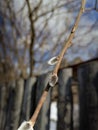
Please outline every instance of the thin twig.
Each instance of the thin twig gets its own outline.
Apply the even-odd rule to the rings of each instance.
[[[65,44],[65,45],[60,54],[59,57],[58,61],[53,71],[52,75],[54,76],[58,74],[58,71],[61,63],[64,55],[67,50],[72,42],[72,40],[76,31],[77,28],[82,14],[83,14],[85,6],[85,0],[82,0],[82,2],[80,10],[77,17],[74,25],[68,39],[66,43]],[[41,98],[35,111],[33,115],[30,120],[32,122],[32,126],[34,126],[35,123],[38,115],[43,104],[47,96],[48,92],[48,91],[51,86],[48,84],[48,89],[45,89]]]
[[[64,47],[59,56],[59,58],[58,62],[55,67],[53,73],[53,75],[57,75],[60,65],[62,61],[63,57],[65,53],[69,47],[69,44],[71,44],[74,37],[74,35],[76,31],[76,30],[78,27],[79,22],[82,14],[83,14],[85,6],[85,0],[82,0],[82,2],[80,10],[77,17],[74,25],[72,29],[68,39],[67,42],[66,42]]]
[[[39,102],[37,107],[31,119],[30,118],[30,122],[32,122],[32,126],[34,126],[35,123],[41,108],[46,99],[48,92],[49,91],[44,91]]]
[[[57,63],[53,71],[52,75],[53,79],[56,75],[57,77],[58,71],[60,66],[64,55],[67,50],[72,42],[72,40],[76,31],[77,28],[82,14],[83,14],[85,6],[85,0],[82,0],[81,7],[77,17],[74,25],[68,39],[64,46],[64,47],[61,52],[59,56],[57,57],[59,58]],[[50,86],[48,82],[47,86],[44,91],[39,102],[35,111],[29,122],[33,123],[32,124],[32,127],[35,125],[36,121],[37,118],[41,108],[43,104],[44,103],[47,96],[49,90],[51,86]]]

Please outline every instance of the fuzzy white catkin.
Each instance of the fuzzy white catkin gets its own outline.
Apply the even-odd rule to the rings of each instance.
[[[58,57],[52,57],[48,62],[49,65],[53,65],[57,64],[58,60]]]
[[[58,76],[54,74],[53,76],[52,73],[49,75],[49,85],[52,87],[54,87],[58,80]]]
[[[31,122],[25,121],[20,125],[21,126],[17,129],[20,130],[34,130],[31,124],[29,123]]]

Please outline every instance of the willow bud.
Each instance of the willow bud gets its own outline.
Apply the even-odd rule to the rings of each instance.
[[[49,85],[52,87],[54,87],[58,80],[58,76],[55,74],[51,74],[49,78]]]
[[[19,130],[34,130],[30,122],[26,121],[24,121],[20,126],[18,129]]]
[[[55,65],[58,61],[58,57],[52,57],[48,62],[49,65]]]

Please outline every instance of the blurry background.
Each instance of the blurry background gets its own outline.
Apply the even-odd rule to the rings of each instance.
[[[53,70],[53,66],[48,66],[47,61],[52,57],[58,55],[67,39],[69,35],[78,13],[81,5],[81,0],[51,0],[53,1],[45,0],[7,0],[3,1],[0,1],[0,130],[16,130],[19,125],[23,120],[27,120],[31,116],[34,111],[38,101],[42,93],[44,88],[48,81],[48,73]],[[41,112],[37,124],[36,122],[35,130],[40,128],[42,130],[49,129],[49,127],[52,129],[56,129],[56,123],[58,130],[64,129],[67,130],[73,129],[78,130],[89,130],[93,128],[94,130],[98,130],[97,124],[98,118],[92,115],[97,115],[98,101],[97,94],[98,90],[97,86],[98,84],[97,79],[98,75],[97,73],[98,69],[97,64],[98,66],[97,58],[98,60],[98,9],[97,0],[86,0],[86,8],[84,13],[79,24],[79,27],[72,42],[73,44],[67,51],[63,60],[59,74],[59,81],[57,86],[50,91],[49,96],[46,101]],[[54,114],[55,109],[58,109],[56,114]],[[91,123],[93,119],[96,124]],[[50,116],[51,113],[56,116]],[[89,113],[94,113],[89,116],[88,117]],[[83,114],[86,115],[85,120]],[[93,124],[92,126],[87,124]],[[90,106],[89,104],[94,104]]]

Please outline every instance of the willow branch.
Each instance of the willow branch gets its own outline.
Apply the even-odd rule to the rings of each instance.
[[[65,45],[60,54],[58,57],[59,58],[57,63],[54,69],[52,75],[54,79],[55,75],[56,77],[61,63],[64,55],[67,50],[72,42],[72,40],[76,31],[76,30],[78,27],[79,22],[82,14],[83,14],[85,6],[85,0],[82,0],[82,2],[80,10],[77,17],[74,25],[72,29],[68,39],[66,43],[65,44]],[[41,98],[35,111],[33,116],[31,117],[30,122],[31,120],[33,127],[35,123],[38,115],[43,104],[47,96],[48,92],[48,91],[51,86],[48,84],[48,89],[45,89]]]
[[[81,7],[77,17],[74,25],[72,29],[68,39],[64,46],[64,47],[58,57],[58,61],[55,67],[51,76],[51,82],[56,82],[52,84],[56,85],[54,84],[56,84],[57,80],[57,76],[58,72],[59,69],[63,58],[65,53],[70,46],[72,42],[72,40],[76,31],[76,30],[78,27],[79,22],[82,14],[83,14],[85,6],[85,0],[82,0]],[[33,128],[33,126],[34,126],[36,121],[41,108],[42,108],[43,103],[44,103],[47,96],[48,92],[52,85],[51,86],[48,82],[47,86],[44,91],[39,102],[35,111],[33,115],[29,121]]]
[[[42,107],[42,106],[44,103],[48,94],[48,90],[45,89],[45,90],[42,95],[39,102],[33,115],[30,120],[30,121],[32,124],[32,126],[34,126],[36,122],[38,115]],[[49,87],[48,86],[48,88],[49,88]]]
[[[83,14],[85,6],[85,0],[82,0],[82,2],[80,10],[77,17],[74,25],[72,29],[68,39],[66,43],[65,44],[65,45],[60,54],[58,57],[58,61],[54,69],[53,74],[53,75],[57,75],[58,71],[60,67],[60,65],[64,56],[65,53],[71,44],[75,34],[76,30],[78,27],[81,16]]]

